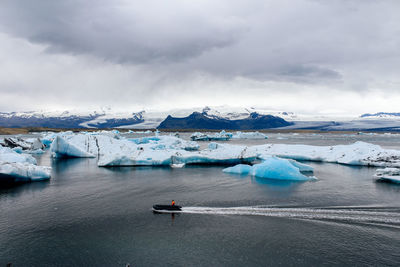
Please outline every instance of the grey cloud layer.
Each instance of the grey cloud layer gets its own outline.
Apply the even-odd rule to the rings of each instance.
[[[220,16],[213,11],[213,7],[209,2],[199,8],[190,1],[122,1],[90,0],[80,1],[76,0],[58,1],[49,0],[35,1],[11,1],[2,1],[1,21],[3,25],[3,30],[34,42],[46,44],[50,52],[81,53],[91,54],[109,60],[121,63],[147,63],[156,61],[173,62],[196,56],[208,50],[227,46],[236,41],[243,29],[241,23],[228,14]]]
[[[184,64],[174,68],[206,71],[216,74],[239,75],[262,79],[288,79],[292,78],[296,81],[311,81],[341,79],[342,68],[377,58],[394,56],[398,57],[399,34],[400,30],[398,18],[400,3],[396,1],[316,1],[309,0],[259,1],[140,1],[72,0],[62,1],[44,0],[40,1],[6,0],[1,3],[0,19],[3,31],[25,38],[31,41],[48,45],[48,52],[80,54],[90,54],[103,59],[119,63],[134,64]]]
[[[130,97],[139,96],[150,105],[157,95],[165,96],[171,94],[168,90],[179,88],[185,94],[202,93],[194,91],[202,89],[212,94],[217,88],[220,93],[240,92],[240,88],[252,88],[254,84],[266,91],[273,91],[280,82],[279,90],[292,92],[305,87],[316,92],[334,90],[365,92],[375,90],[394,93],[400,83],[397,71],[400,67],[400,2],[395,0],[390,1],[358,0],[351,1],[287,0],[276,1],[254,0],[189,1],[179,0],[160,1],[111,0],[70,0],[58,1],[2,0],[0,4],[0,31],[11,37],[16,37],[44,47],[44,52],[34,48],[24,65],[24,57],[13,55],[12,49],[2,50],[12,52],[0,56],[9,68],[17,61],[22,65],[16,68],[27,71],[24,75],[11,73],[0,75],[0,90],[11,98],[13,91],[24,92],[35,88],[43,94],[61,89],[66,100],[77,101],[76,93],[85,88],[86,103],[95,92],[97,101],[106,102],[116,92]],[[57,80],[64,83],[57,89]],[[268,82],[273,82],[274,86],[268,88]],[[25,43],[20,49],[28,49]],[[58,65],[52,60],[61,60]],[[39,65],[31,70],[37,61]],[[68,57],[60,59],[64,54]]]

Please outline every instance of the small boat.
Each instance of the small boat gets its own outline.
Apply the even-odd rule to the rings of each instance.
[[[155,204],[157,205],[153,205],[153,212],[158,213],[171,213],[178,212],[182,211],[182,207],[177,205],[163,205]]]

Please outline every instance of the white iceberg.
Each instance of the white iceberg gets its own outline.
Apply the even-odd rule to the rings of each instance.
[[[82,147],[75,145],[71,140],[67,140],[59,136],[58,135],[52,143],[51,146],[52,157],[94,157],[96,156],[88,151],[83,150]],[[87,144],[87,148],[89,149],[89,143],[85,143]],[[89,137],[91,136],[86,136]]]
[[[223,130],[219,133],[211,134],[206,134],[198,132],[193,133],[190,138],[194,141],[227,141],[231,139],[233,135],[230,133],[228,133]]]
[[[377,169],[376,172],[375,177],[379,179],[379,180],[392,182],[396,183],[400,183],[400,168],[386,168],[382,169]]]
[[[50,178],[51,168],[42,166],[36,166],[36,159],[30,155],[26,154],[20,154],[7,147],[2,147],[0,144],[0,182],[24,182],[41,180],[45,180]]]
[[[41,166],[37,166],[29,163],[23,162],[0,162],[0,180],[4,181],[4,180],[16,182],[24,182],[37,181],[46,180],[50,179],[51,175],[51,167]]]
[[[270,157],[271,156],[277,156],[283,158],[287,158],[304,161],[316,161],[337,163],[349,165],[376,166],[383,166],[387,167],[394,166],[400,166],[400,150],[384,149],[378,145],[371,144],[359,141],[349,145],[323,146],[302,145],[286,144],[271,144],[249,147],[249,149],[256,153],[261,159]]]
[[[37,162],[35,158],[34,158],[30,155],[26,154],[22,154],[18,153],[7,147],[4,147],[0,146],[0,162],[22,163],[38,164],[37,163]]]
[[[245,132],[237,131],[232,137],[232,139],[268,139],[268,137],[264,134],[257,131],[255,132]]]
[[[99,166],[159,166],[163,165],[180,166],[191,164],[234,164],[246,162],[251,162],[256,159],[256,155],[247,152],[247,147],[243,146],[231,146],[218,144],[218,147],[214,149],[206,149],[199,151],[189,151],[182,149],[172,149],[164,147],[156,151],[150,143],[142,146],[138,146],[137,149],[129,152],[115,152],[100,156],[98,163]]]

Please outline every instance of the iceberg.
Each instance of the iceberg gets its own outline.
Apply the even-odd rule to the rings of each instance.
[[[36,159],[30,155],[26,154],[20,154],[9,148],[0,145],[0,182],[26,182],[33,181],[46,180],[50,178],[51,168],[42,166],[36,166]]]
[[[52,153],[52,156],[60,158],[61,157],[96,157],[91,152],[85,151],[81,148],[80,147],[75,145],[71,142],[69,142],[63,138],[59,136],[58,135],[52,143],[50,148]],[[89,144],[87,143],[87,144],[89,148]]]
[[[313,172],[314,170],[314,168],[306,164],[301,163],[292,159],[288,159],[289,161],[293,166],[298,168],[300,172]]]
[[[22,154],[18,153],[11,149],[7,147],[4,147],[0,146],[0,162],[22,163],[27,163],[36,165],[37,163],[36,159],[34,158],[30,155],[26,154]]]
[[[349,145],[321,146],[285,144],[269,144],[249,147],[250,150],[257,154],[260,159],[267,158],[271,156],[277,156],[282,158],[286,158],[303,161],[315,161],[337,163],[349,165],[374,166],[379,167],[393,167],[400,166],[400,150],[384,149],[378,145],[377,145],[359,141]]]
[[[315,179],[315,177],[309,177],[302,174],[300,170],[292,160],[283,159],[275,157],[270,157],[263,162],[252,166],[248,165],[241,164],[231,167],[223,169],[223,172],[230,173],[246,175],[249,174],[255,177],[262,178],[283,180],[298,181],[306,181],[311,179]],[[302,164],[306,166],[308,165]]]
[[[239,164],[232,167],[230,167],[223,169],[223,172],[228,173],[238,174],[243,175],[248,175],[252,170],[252,166],[245,164]]]
[[[45,147],[44,146],[40,140],[41,139],[35,138],[29,138],[25,139],[18,137],[6,137],[8,138],[4,138],[4,143],[6,147],[14,148],[18,147],[25,151],[42,149]]]
[[[175,166],[182,166],[190,164],[232,164],[249,162],[253,162],[257,156],[247,152],[247,147],[243,146],[229,146],[218,144],[217,148],[213,149],[206,149],[199,151],[189,151],[182,148],[172,148],[164,147],[156,151],[151,144],[146,144],[148,145],[139,146],[134,150],[127,153],[120,152],[116,153],[110,153],[99,157],[98,166],[164,166],[168,165]]]
[[[174,156],[173,160],[175,163],[196,164],[218,164],[225,165],[229,164],[250,163],[254,162],[257,158],[256,154],[249,151],[247,146],[234,145],[220,144],[212,145],[211,148],[206,149],[199,151],[182,153],[178,156]]]
[[[50,179],[51,173],[51,167],[39,166],[24,162],[25,163],[17,162],[0,162],[0,181],[15,182],[26,182],[46,180]]]
[[[256,159],[267,160],[272,156],[295,160],[295,161],[288,161],[302,172],[312,172],[313,168],[297,161],[316,161],[337,163],[351,165],[377,166],[388,167],[400,167],[400,150],[384,149],[377,145],[361,142],[348,145],[324,146],[299,145],[295,144],[269,144],[253,146],[239,146],[213,142],[208,144],[208,148],[200,151],[198,143],[191,141],[187,141],[171,135],[163,135],[140,138],[133,138],[117,137],[101,133],[61,133],[56,135],[51,147],[52,157],[98,157],[98,166],[107,166],[167,165],[176,164],[228,164],[251,163]]]
[[[400,168],[385,168],[383,169],[377,169],[376,172],[375,177],[382,181],[384,181],[396,183],[400,183]]]
[[[252,167],[251,174],[253,176],[263,178],[284,180],[299,181],[306,181],[312,179],[312,178],[306,176],[301,173],[299,168],[294,166],[289,160],[277,158],[276,157],[272,157],[259,164],[257,164]]]
[[[193,133],[190,138],[194,141],[227,141],[231,139],[233,135],[230,133],[228,133],[223,130],[219,133],[211,134],[208,135],[203,133],[197,132]]]
[[[268,139],[268,138],[265,134],[261,133],[257,132],[259,131],[253,132],[245,132],[237,131],[232,137],[232,139]]]

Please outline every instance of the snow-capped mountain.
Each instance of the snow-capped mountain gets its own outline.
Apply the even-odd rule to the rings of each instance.
[[[153,129],[159,127],[163,121],[169,118],[169,126],[172,118],[186,118],[195,112],[201,114],[202,119],[220,121],[225,120],[225,125],[232,124],[232,121],[242,121],[239,123],[247,123],[246,120],[253,114],[257,114],[257,116],[273,116],[281,118],[290,124],[286,126],[282,124],[274,127],[282,127],[285,129],[307,129],[333,131],[336,130],[351,130],[400,131],[400,113],[389,113],[381,112],[373,114],[364,114],[359,117],[322,115],[318,114],[298,114],[291,112],[279,111],[256,107],[207,106],[187,109],[178,109],[163,111],[152,110],[120,111],[116,111],[107,107],[89,111],[76,110],[56,111],[7,112],[0,112],[0,127],[38,127],[61,128],[116,128],[139,129]],[[265,125],[264,129],[271,127]],[[242,128],[236,125],[235,128]],[[161,126],[165,127],[165,123]]]
[[[242,119],[242,114],[230,114],[229,120],[227,117],[218,116],[214,114],[211,115],[207,113],[207,108],[202,113],[198,112],[194,112],[190,115],[184,118],[180,118],[169,116],[159,125],[158,129],[207,129],[220,130],[224,129],[229,130],[257,130],[266,129],[289,126],[293,124],[279,117],[268,115],[261,115],[255,112],[251,113],[246,117]]]
[[[360,116],[361,118],[370,119],[400,119],[400,113],[393,113],[383,112],[380,112],[371,114],[369,113],[363,114]]]
[[[0,112],[0,126],[5,127],[38,127],[61,128],[112,128],[127,125],[131,125],[143,122],[143,112],[132,112],[118,113],[114,112],[109,108],[100,108],[102,109],[91,111],[82,111],[78,110],[66,111],[39,111],[17,112]]]

